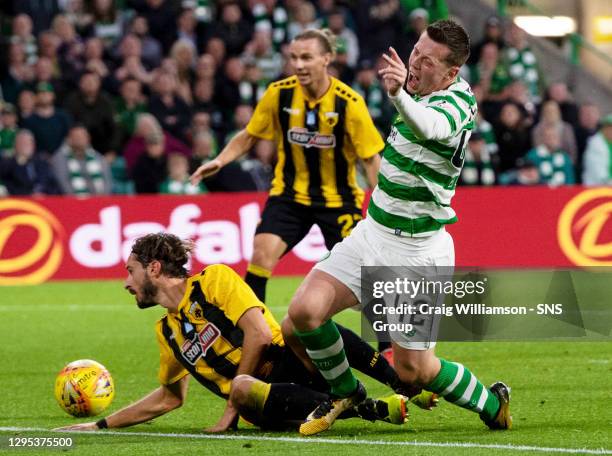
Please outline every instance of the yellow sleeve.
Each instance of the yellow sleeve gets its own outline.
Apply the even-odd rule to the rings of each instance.
[[[356,102],[349,102],[347,108],[347,131],[357,156],[363,159],[370,158],[383,150],[384,143],[370,116],[366,105],[362,97],[358,96]]]
[[[247,132],[251,135],[266,140],[274,140],[276,131],[276,116],[278,108],[278,104],[279,90],[270,85],[258,103],[252,116],[246,127]]]
[[[161,332],[161,322],[157,323],[156,330],[160,351],[160,364],[158,376],[160,384],[164,385],[168,385],[176,382],[189,373],[176,359],[171,349],[165,340]]]
[[[202,290],[208,302],[220,308],[235,326],[246,310],[254,307],[258,307],[264,310],[265,306],[256,296],[252,290],[232,268],[222,264],[215,264],[207,267],[202,278],[200,280]]]

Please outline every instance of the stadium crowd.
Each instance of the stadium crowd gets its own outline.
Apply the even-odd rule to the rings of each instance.
[[[385,138],[394,111],[377,77],[381,54],[392,44],[405,60],[426,24],[449,15],[445,0],[362,0],[353,3],[340,0],[249,0],[239,1],[175,0],[8,0],[0,6],[2,36],[0,46],[0,194],[23,195],[54,194],[86,195],[148,193],[197,194],[212,191],[268,190],[275,161],[275,145],[261,140],[250,154],[196,187],[187,178],[202,163],[213,158],[234,134],[245,127],[268,83],[290,75],[286,43],[306,28],[328,27],[337,35],[337,56],[329,71],[363,95],[373,120]],[[594,102],[576,103],[565,83],[554,81],[547,84],[522,29],[491,16],[486,22],[482,41],[473,42],[472,55],[460,74],[471,83],[479,108],[478,120],[468,144],[460,185],[517,185],[612,184],[612,115],[602,115]]]

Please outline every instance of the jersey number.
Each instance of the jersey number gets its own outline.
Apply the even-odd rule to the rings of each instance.
[[[344,238],[348,236],[351,232],[353,227],[358,221],[362,219],[362,216],[358,214],[343,214],[338,217],[337,221],[339,225],[342,225],[341,232],[341,237]]]
[[[452,157],[451,162],[455,167],[460,169],[463,165],[465,157],[465,138],[468,130],[464,130],[462,133],[460,142]]]

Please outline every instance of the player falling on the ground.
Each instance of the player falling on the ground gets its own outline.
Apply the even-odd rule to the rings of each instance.
[[[306,236],[313,224],[317,224],[322,232],[328,249],[348,235],[356,222],[361,219],[364,193],[356,181],[356,162],[360,159],[364,166],[369,185],[374,188],[380,160],[379,153],[385,145],[373,122],[363,98],[347,85],[329,75],[326,70],[335,55],[335,39],[329,30],[306,30],[294,38],[290,45],[290,60],[296,75],[271,84],[264,94],[246,128],[233,137],[217,158],[199,167],[192,176],[192,184],[212,175],[250,150],[258,139],[275,140],[278,152],[278,159],[269,196],[256,231],[252,256],[245,279],[260,300],[265,303],[266,283],[280,258]]]
[[[368,217],[357,225],[351,235],[335,246],[329,257],[315,265],[295,294],[283,325],[284,340],[294,346],[297,353],[303,347],[330,384],[334,398],[319,405],[300,428],[302,435],[314,434],[329,428],[338,414],[363,400],[366,391],[350,370],[336,326],[330,318],[341,310],[360,304],[360,266],[405,266],[409,267],[454,266],[454,245],[444,226],[457,220],[450,204],[463,163],[465,146],[473,128],[477,107],[470,86],[457,74],[469,55],[469,37],[463,28],[454,22],[445,20],[431,24],[421,36],[410,56],[407,68],[392,47],[384,57],[387,66],[380,70],[383,82],[398,113],[385,147],[377,186],[368,207]],[[411,334],[392,335],[395,366],[401,379],[429,390],[464,408],[477,412],[491,429],[510,429],[512,421],[509,411],[509,388],[499,381],[487,389],[464,365],[437,358],[434,352],[435,340],[415,341]],[[311,353],[327,353],[315,358]]]
[[[224,265],[210,265],[200,273],[189,277],[184,265],[188,262],[191,246],[172,234],[159,233],[144,236],[136,240],[126,264],[128,275],[124,286],[136,299],[139,309],[160,305],[169,311],[157,322],[156,329],[160,350],[159,387],[140,400],[99,421],[68,426],[61,429],[82,430],[124,427],[148,421],[181,406],[186,397],[189,376],[193,376],[200,384],[228,402],[219,422],[208,432],[222,432],[235,427],[240,414],[253,423],[265,428],[282,428],[301,424],[312,408],[329,397],[327,384],[317,371],[310,372],[284,343],[279,325],[265,305],[258,300],[252,291],[232,269]],[[400,381],[392,367],[364,341],[348,329],[340,328],[349,359],[364,373],[393,388],[411,395],[413,402],[425,409],[435,406],[436,399],[429,393],[412,389]],[[406,418],[405,398],[398,393],[385,398],[367,401],[345,411],[343,418],[356,417],[402,424]]]

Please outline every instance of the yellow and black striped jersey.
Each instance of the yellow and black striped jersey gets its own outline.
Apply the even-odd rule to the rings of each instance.
[[[358,158],[365,159],[372,157],[383,149],[384,143],[371,118],[363,98],[347,85],[332,77],[328,91],[318,100],[308,99],[295,76],[270,84],[259,103],[246,129],[252,136],[277,142],[278,158],[269,195],[288,199],[304,205],[334,208],[346,206],[362,207],[364,193],[357,183],[356,174],[356,162]]]
[[[169,312],[157,322],[156,329],[160,350],[159,382],[164,385],[171,384],[190,374],[200,383],[217,395],[227,398],[230,391],[231,383],[241,359],[243,338],[243,332],[237,325],[238,321],[247,310],[254,307],[260,308],[272,332],[272,345],[280,347],[284,346],[280,327],[269,310],[255,295],[251,289],[230,267],[220,264],[208,266],[200,273],[187,279],[187,290],[179,305],[176,313]]]

